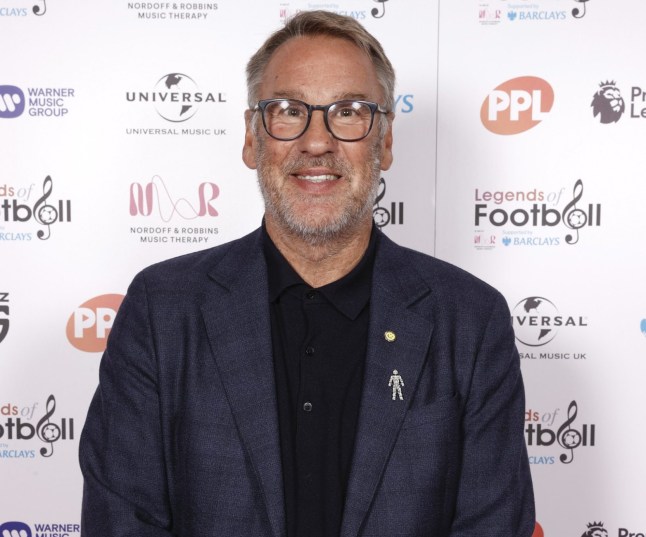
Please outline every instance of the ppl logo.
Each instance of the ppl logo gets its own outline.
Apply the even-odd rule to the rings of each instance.
[[[32,532],[30,527],[26,524],[22,522],[15,521],[11,521],[0,524],[0,534],[3,537],[32,537]]]
[[[539,523],[537,522],[536,522],[534,531],[532,535],[532,537],[544,537],[544,533],[543,529]]]
[[[25,97],[23,91],[18,87],[10,85],[0,85],[0,118],[5,118],[9,119],[19,117],[24,112],[25,104]]]
[[[68,340],[76,349],[86,352],[103,352],[117,312],[124,297],[119,294],[104,294],[91,299],[85,302],[74,311],[67,322],[66,333]]]
[[[509,80],[496,87],[485,99],[482,105],[480,114],[483,125],[492,133],[504,135],[514,135],[528,130],[539,124],[551,110],[554,102],[554,92],[550,84],[541,78],[530,76],[525,76]]]

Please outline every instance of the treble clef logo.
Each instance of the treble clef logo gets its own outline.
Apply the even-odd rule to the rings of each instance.
[[[381,4],[383,10],[381,14],[379,14],[379,9],[375,7],[371,11],[371,15],[375,18],[382,18],[385,14],[385,2],[389,0],[373,0],[376,2]]]
[[[380,228],[386,225],[390,222],[390,214],[387,209],[379,206],[379,202],[384,198],[386,191],[386,185],[385,181],[382,176],[379,181],[378,189],[378,193],[374,205],[376,206],[373,211],[373,217],[376,226]]]
[[[575,7],[572,11],[572,13],[573,17],[579,19],[583,18],[586,14],[586,2],[589,0],[575,0],[575,2],[581,3],[583,9],[581,10],[577,7]]]
[[[567,234],[565,238],[568,244],[576,244],[579,239],[579,229],[583,227],[587,224],[588,219],[587,214],[582,210],[575,207],[582,197],[583,191],[583,183],[581,179],[578,179],[573,188],[573,199],[565,207],[562,214],[562,218],[565,225],[570,229],[574,230],[576,235]]]
[[[40,419],[37,425],[37,434],[40,440],[48,444],[48,445],[40,449],[40,454],[45,457],[49,457],[54,453],[53,445],[61,436],[61,429],[56,425],[49,422],[49,418],[54,414],[56,407],[55,397],[51,395],[47,398],[46,407],[47,412],[44,417]]]
[[[53,182],[50,175],[48,175],[43,182],[43,195],[38,199],[33,208],[33,212],[36,220],[42,225],[47,227],[47,233],[40,229],[37,233],[37,237],[42,240],[46,240],[51,236],[50,225],[58,220],[59,214],[55,207],[46,203],[53,190]]]
[[[557,439],[559,444],[564,448],[570,451],[570,454],[565,453],[561,454],[559,458],[562,463],[568,464],[573,461],[573,450],[582,444],[582,436],[579,431],[570,428],[570,425],[573,423],[577,416],[578,408],[576,401],[573,400],[569,405],[567,413],[568,418],[558,430],[557,433]]]
[[[39,5],[35,5],[32,7],[32,11],[35,15],[39,16],[43,16],[46,12],[47,11],[46,0],[42,0],[43,5],[42,9]]]

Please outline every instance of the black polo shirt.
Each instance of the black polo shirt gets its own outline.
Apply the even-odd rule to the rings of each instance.
[[[292,268],[273,243],[263,227],[265,256],[268,268],[271,325],[283,471],[287,532],[287,537],[334,537],[339,535],[354,443],[360,401],[368,331],[370,289],[374,259],[378,241],[378,232],[373,228],[368,248],[358,265],[348,274],[339,280],[315,289],[306,284]]]

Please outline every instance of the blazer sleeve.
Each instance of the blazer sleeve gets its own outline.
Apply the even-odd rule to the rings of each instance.
[[[81,537],[171,537],[171,520],[164,455],[155,352],[149,319],[144,277],[140,274],[134,280],[116,317],[100,367],[98,388],[92,401],[81,437],[79,455],[81,469],[84,477]]]
[[[456,509],[450,537],[531,537],[535,524],[534,497],[524,434],[524,421],[525,399],[519,359],[508,307],[502,296],[496,293],[496,299],[476,355],[470,386],[463,410],[463,457]]]

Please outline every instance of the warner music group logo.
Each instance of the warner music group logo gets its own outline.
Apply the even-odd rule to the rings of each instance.
[[[44,117],[49,118],[66,116],[69,112],[69,100],[75,98],[75,90],[71,88],[33,87],[27,88],[27,94],[20,87],[12,85],[0,85],[0,118],[11,119],[19,117],[27,110],[28,115],[34,117]]]
[[[617,123],[622,117],[626,110],[626,103],[620,89],[615,80],[602,81],[593,96],[590,105],[594,117],[598,119],[601,124],[606,124]],[[646,119],[646,91],[639,86],[633,86],[630,88],[629,119]]]
[[[145,225],[131,225],[130,233],[139,238],[140,243],[189,243],[206,244],[220,232],[214,225],[214,219],[220,216],[214,202],[219,198],[220,190],[215,182],[201,182],[190,197],[181,197],[171,192],[162,178],[156,174],[146,185],[134,181],[130,186],[129,207],[130,216],[139,220],[148,220]],[[182,224],[169,224],[178,221]],[[199,219],[199,223],[193,223]]]
[[[531,296],[522,299],[514,307],[512,311],[512,321],[516,338],[518,342],[526,346],[534,348],[544,346],[555,339],[560,330],[578,330],[588,327],[588,316],[577,314],[562,314],[554,303],[545,297]],[[587,357],[585,353],[553,353],[541,352],[540,354],[528,353],[521,353],[521,358],[526,359],[553,360],[567,360],[572,359],[583,360]]]
[[[578,416],[578,403],[573,399],[564,414],[561,409],[557,407],[552,411],[540,411],[530,408],[525,410],[525,437],[529,455],[529,463],[535,465],[550,465],[555,464],[557,460],[565,465],[573,462],[575,449],[584,448],[593,448],[596,443],[596,424],[575,424]]]
[[[532,76],[524,76],[511,79],[502,83],[489,93],[482,104],[480,112],[481,121],[485,128],[494,134],[507,135],[518,134],[533,128],[546,118],[554,104],[554,90],[548,82],[538,77]]]
[[[71,200],[50,200],[53,190],[53,179],[48,175],[42,183],[42,196],[36,193],[35,184],[25,187],[16,187],[8,185],[0,185],[0,223],[19,224],[21,225],[34,222],[43,227],[34,234],[38,239],[43,240],[49,239],[51,235],[51,226],[58,223],[71,223]],[[31,231],[19,231],[6,230],[0,224],[0,241],[31,241],[34,235]],[[31,199],[38,196],[32,204]]]
[[[126,101],[130,103],[145,104],[155,110],[158,115],[169,123],[178,124],[185,122],[194,117],[202,107],[213,107],[227,102],[225,93],[201,90],[195,80],[188,75],[176,72],[164,75],[157,82],[151,91],[126,91]],[[170,126],[165,128],[126,128],[126,134],[133,135],[161,135],[165,136],[190,135],[221,136],[226,134],[226,129],[209,127],[192,128],[176,126]]]
[[[492,191],[475,189],[474,222],[476,228],[473,241],[474,247],[479,250],[491,250],[500,245],[507,247],[552,247],[578,244],[581,233],[589,229],[601,226],[601,203],[582,203],[584,188],[583,180],[579,179],[574,184],[571,191],[571,199],[567,200],[565,186],[558,191],[545,191],[537,188],[525,191]]]
[[[161,20],[184,21],[204,21],[217,12],[218,8],[218,4],[213,2],[200,1],[196,2],[169,2],[147,1],[127,2],[127,9],[135,13],[138,20]]]
[[[0,535],[3,537],[72,537],[72,535],[80,533],[80,523],[62,523],[59,521],[55,523],[34,523],[31,526],[21,521],[8,521],[4,523],[0,522]]]
[[[44,414],[39,419],[38,402],[28,405],[17,405],[10,402],[5,403],[0,406],[0,459],[35,459],[37,451],[42,457],[51,457],[54,452],[54,446],[57,442],[74,440],[74,418],[68,418],[52,419],[56,409],[56,397],[50,394],[46,401]],[[44,445],[37,450],[30,447],[18,448],[4,442],[40,441]]]

